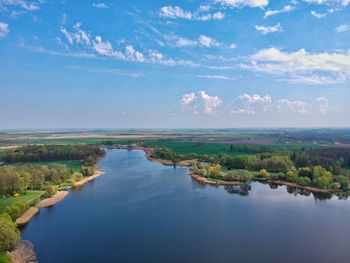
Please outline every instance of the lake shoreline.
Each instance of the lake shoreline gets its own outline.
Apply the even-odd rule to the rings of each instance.
[[[51,207],[64,200],[69,193],[69,191],[66,191],[72,187],[70,187],[65,190],[60,190],[55,193],[52,197],[46,198],[42,200],[36,205],[31,207],[24,212],[20,217],[16,219],[16,222],[17,226],[22,227],[30,222],[30,221],[33,217],[39,213],[39,208],[44,208]],[[94,174],[81,180],[74,185],[74,189],[82,186],[89,182],[93,181],[93,180],[106,173],[101,171],[99,166],[95,164],[94,169]]]
[[[255,179],[251,182],[265,182],[269,184],[280,185],[308,191],[312,193],[334,194],[334,190],[330,189],[323,189],[310,186],[302,186],[295,183],[281,180],[261,179]],[[185,160],[175,164],[171,161],[151,157],[153,153],[156,148],[151,148],[139,146],[130,148],[123,148],[121,147],[116,149],[140,150],[144,151],[147,159],[153,162],[156,162],[164,165],[171,166],[175,166],[191,167],[191,163],[196,160]],[[239,185],[246,181],[226,181],[218,179],[219,180],[212,181],[207,178],[197,174],[193,173],[189,167],[189,173],[187,174],[197,181],[201,183],[212,185],[218,185],[216,186],[223,185],[221,186]]]

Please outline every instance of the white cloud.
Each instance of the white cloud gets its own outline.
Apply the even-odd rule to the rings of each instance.
[[[81,44],[90,45],[91,42],[89,33],[81,29],[81,23],[76,23],[73,28],[74,28],[75,32],[72,33],[62,26],[60,30],[61,32],[66,38],[69,43],[69,44],[73,45],[74,43]]]
[[[198,39],[190,39],[175,35],[166,35],[165,38],[166,40],[170,41],[170,44],[168,45],[174,45],[178,47],[196,46],[209,47],[218,46],[222,44],[213,38],[203,35],[199,36]]]
[[[104,9],[105,8],[109,8],[109,6],[107,4],[103,3],[93,3],[92,6],[96,8]]]
[[[92,41],[93,45],[93,48],[98,54],[106,56],[112,57],[123,60],[125,59],[125,55],[118,51],[114,51],[111,43],[107,40],[108,41],[103,41],[101,36],[96,36],[94,41]]]
[[[192,13],[184,10],[178,6],[165,6],[160,9],[160,13],[159,13],[161,17],[169,18],[173,18],[192,19],[193,17]]]
[[[311,10],[311,15],[315,17],[316,18],[320,19],[326,17],[326,14],[325,13],[321,14],[323,13],[319,13],[313,10],[312,12]]]
[[[242,94],[229,105],[229,113],[232,115],[238,114],[243,115],[265,115],[263,114],[272,115],[296,115],[315,114],[319,113],[326,114],[330,109],[329,104],[329,100],[324,97],[317,98],[313,103],[308,103],[303,101],[297,100],[291,100],[283,98],[275,100],[269,95],[262,96],[258,94]]]
[[[182,106],[186,107],[194,102],[197,97],[196,97],[195,93],[191,92],[192,93],[184,94],[179,102]]]
[[[234,78],[222,75],[197,75],[197,77],[202,78],[216,79],[227,80],[234,80],[237,78]]]
[[[204,91],[199,91],[196,95],[194,92],[188,93],[183,95],[179,102],[182,106],[184,110],[189,110],[196,114],[204,113],[205,114],[211,115],[216,113],[216,109],[222,105],[222,100],[217,96],[210,96]]]
[[[42,1],[33,2],[35,1],[18,0],[0,0],[0,7],[6,8],[4,7],[9,6],[16,6],[23,9],[27,11],[34,11],[40,9],[40,4]]]
[[[350,25],[348,24],[343,24],[339,25],[338,27],[336,27],[335,31],[338,33],[346,32],[350,30]]]
[[[0,23],[0,39],[5,37],[10,31],[7,23],[1,22]]]
[[[201,35],[198,40],[200,44],[206,47],[219,46],[219,43],[214,39],[210,37],[203,35]]]
[[[160,17],[171,19],[178,19],[197,20],[202,21],[217,20],[221,20],[225,18],[225,14],[219,11],[220,12],[210,13],[206,13],[210,11],[210,6],[200,6],[198,10],[194,12],[188,11],[185,10],[178,6],[165,6],[160,9],[159,14]]]
[[[287,5],[282,8],[283,9],[277,10],[269,10],[265,12],[264,17],[267,18],[267,17],[277,15],[277,14],[290,12],[295,9],[294,7],[290,5]]]
[[[239,65],[243,68],[252,70],[258,72],[274,75],[288,79],[289,81],[308,84],[330,84],[343,82],[350,77],[350,52],[342,53],[309,53],[304,49],[294,52],[284,52],[275,48],[267,48],[259,51],[251,56],[250,57],[250,62],[245,64]]]
[[[256,94],[251,95],[247,94],[242,94],[240,95],[239,95],[237,100],[234,101],[230,107],[231,108],[230,113],[233,114],[250,114],[248,115],[254,114],[257,112],[265,112],[272,103],[272,99],[271,97],[267,95],[263,96]]]
[[[283,31],[283,29],[279,22],[278,24],[277,24],[274,26],[260,26],[256,25],[255,28],[256,30],[261,32],[261,33],[265,35],[271,33],[279,32]]]
[[[258,7],[262,8],[268,5],[269,4],[269,0],[211,0],[218,3],[220,3],[225,6],[237,8],[241,8],[246,6],[249,7]]]
[[[196,46],[198,44],[197,40],[190,40],[190,39],[175,35],[166,35],[165,38],[173,43],[170,44],[175,44],[175,46],[179,47]]]
[[[350,4],[350,0],[303,0],[306,2],[314,4],[331,5],[338,5],[346,7],[347,6]]]
[[[81,48],[82,47],[86,49],[95,51],[98,55],[103,56],[109,57],[120,60],[142,63],[157,64],[161,65],[174,66],[197,67],[200,65],[190,60],[167,58],[161,53],[155,50],[147,50],[144,52],[135,49],[134,45],[127,44],[123,50],[118,50],[114,49],[112,43],[107,40],[103,40],[101,36],[98,35],[93,38],[90,33],[81,29],[81,24],[77,22],[74,26],[74,31],[70,32],[65,28],[61,25],[61,31],[70,45],[75,45],[79,44]],[[64,46],[62,42],[58,43],[62,46]],[[119,42],[123,44],[125,41]]]
[[[134,47],[130,45],[128,45],[127,47],[126,45],[126,50],[125,55],[126,53],[126,58],[127,58],[132,61],[143,62],[145,61],[145,59],[144,55],[140,52],[134,49]]]
[[[215,20],[221,20],[225,18],[225,14],[221,12],[217,12],[212,15],[214,21]]]

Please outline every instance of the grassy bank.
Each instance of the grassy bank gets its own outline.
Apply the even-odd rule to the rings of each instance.
[[[30,204],[41,196],[44,192],[45,191],[27,191],[27,193],[16,197],[11,196],[11,197],[0,198],[0,213],[2,212],[4,208],[11,205],[15,203],[25,203]]]

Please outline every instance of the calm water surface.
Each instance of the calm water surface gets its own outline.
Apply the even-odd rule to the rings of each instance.
[[[350,262],[350,202],[335,198],[324,201],[317,200],[312,196],[290,195],[283,186],[273,190],[267,185],[253,183],[251,191],[247,197],[228,193],[223,186],[217,187],[199,184],[187,175],[187,168],[172,168],[148,161],[142,151],[109,150],[105,159],[99,162],[101,169],[107,173],[78,190],[72,191],[65,200],[51,208],[41,209],[39,214],[23,229],[22,238],[33,241],[40,262],[74,263],[103,262],[296,262]]]

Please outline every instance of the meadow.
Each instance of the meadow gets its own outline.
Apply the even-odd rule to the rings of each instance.
[[[30,204],[36,199],[40,197],[44,192],[45,191],[27,191],[26,194],[23,194],[16,197],[13,196],[9,197],[1,197],[0,200],[0,213],[2,212],[4,208],[11,205],[11,204],[18,203],[25,203]]]

